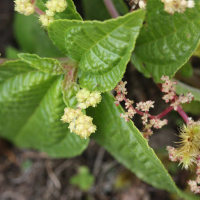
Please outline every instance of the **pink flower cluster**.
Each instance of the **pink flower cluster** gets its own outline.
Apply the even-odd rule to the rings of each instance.
[[[187,103],[191,102],[194,98],[192,94],[191,93],[187,93],[186,96],[183,94],[182,94],[178,96],[176,94],[176,86],[177,82],[176,81],[172,82],[169,78],[168,76],[163,76],[162,75],[161,80],[165,82],[162,85],[162,89],[160,90],[166,94],[163,97],[163,98],[167,104],[168,103],[171,102],[171,105],[169,105],[174,107],[174,110],[177,110],[178,106],[179,105],[183,103]]]
[[[197,161],[197,165],[196,172],[197,176],[196,180],[189,180],[188,183],[190,186],[190,190],[195,193],[200,193],[200,186],[197,185],[200,184],[200,156],[198,156]]]
[[[185,94],[187,95],[182,94],[178,96],[176,94],[176,86],[177,82],[175,81],[171,81],[168,76],[162,76],[161,79],[165,83],[162,83],[162,87],[161,91],[164,93],[163,99],[164,99],[166,103],[171,103],[169,107],[164,111],[158,115],[157,116],[153,116],[149,114],[149,112],[150,108],[154,108],[154,101],[148,100],[150,101],[136,103],[136,105],[134,108],[133,104],[135,102],[126,98],[127,92],[126,86],[127,82],[120,81],[120,83],[116,86],[115,90],[117,94],[115,98],[115,103],[117,106],[121,103],[119,102],[125,101],[125,108],[128,110],[124,113],[120,114],[121,117],[125,119],[125,121],[129,121],[136,113],[142,116],[141,118],[144,126],[143,133],[144,137],[147,138],[153,133],[152,128],[160,129],[161,128],[168,123],[166,119],[162,120],[160,119],[163,117],[173,109],[178,111],[180,115],[183,115],[183,112],[180,106],[181,103],[189,103],[194,98],[192,94],[190,93]]]
[[[126,98],[127,91],[125,87],[125,85],[128,83],[126,82],[121,81],[116,87],[115,90],[117,93],[116,98],[115,96],[116,101],[114,102],[117,106],[121,103],[119,102],[125,101],[125,107],[127,110],[127,112],[120,114],[121,117],[125,119],[125,121],[129,121],[130,119],[128,118],[133,118],[133,117],[136,113],[141,115],[142,122],[144,126],[143,133],[144,137],[146,138],[154,132],[151,129],[152,127],[158,129],[167,124],[167,120],[160,120],[158,117],[150,115],[149,112],[150,108],[153,108],[154,106],[154,101],[149,100],[149,101],[137,103],[135,109],[133,106],[134,101],[130,100]]]

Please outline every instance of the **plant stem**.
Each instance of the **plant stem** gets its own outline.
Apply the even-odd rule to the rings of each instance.
[[[12,61],[14,59],[4,59],[0,58],[0,65],[7,61]]]
[[[159,119],[160,119],[173,110],[173,106],[169,106],[168,108],[163,111],[163,112],[156,116],[158,120]]]
[[[177,111],[186,123],[190,122],[189,121],[189,119],[187,115],[184,111],[180,105],[178,105]]]
[[[103,0],[105,5],[107,8],[112,18],[116,18],[120,16],[113,3],[112,0]]]
[[[45,15],[45,13],[36,6],[35,7],[35,12],[39,15]]]

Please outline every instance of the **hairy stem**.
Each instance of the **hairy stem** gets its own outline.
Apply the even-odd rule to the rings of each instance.
[[[113,3],[112,0],[103,0],[105,5],[107,8],[107,9],[112,17],[115,18],[119,17],[120,16]]]
[[[184,111],[180,105],[178,105],[177,111],[186,123],[190,122],[189,121],[189,119],[187,115]]]

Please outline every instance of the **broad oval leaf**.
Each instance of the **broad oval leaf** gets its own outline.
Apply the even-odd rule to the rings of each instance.
[[[142,24],[145,12],[143,10],[139,10],[118,18],[109,20],[103,22],[91,21],[93,22],[84,21],[86,22],[63,20],[59,20],[51,23],[48,29],[50,37],[57,46],[65,50],[65,53],[71,58],[79,62],[78,74],[80,86],[84,88],[87,88],[92,91],[97,90],[103,92],[113,89],[122,78],[131,55],[135,45],[135,41],[139,33],[140,28]],[[65,46],[62,44],[65,40]]]
[[[89,114],[94,118],[94,122],[97,126],[97,132],[91,135],[95,140],[114,156],[116,160],[117,160],[124,165],[138,176],[138,177],[157,188],[166,190],[172,193],[176,193],[185,198],[186,200],[199,199],[199,198],[192,195],[185,194],[176,187],[172,179],[154,152],[148,145],[147,141],[138,130],[134,125],[132,121],[127,122],[118,115],[124,112],[120,105],[117,107],[114,103],[115,99],[110,93],[103,94],[102,102],[94,110],[93,108],[89,109]]]
[[[82,139],[74,133],[69,132],[68,125],[61,122],[60,119],[64,112],[65,105],[62,98],[61,84],[62,76],[54,76],[40,72],[30,67],[28,64],[24,63],[25,66],[21,67],[22,61],[13,61],[11,62],[7,62],[0,66],[0,72],[1,70],[0,77],[0,132],[1,136],[13,142],[19,146],[22,147],[34,148],[46,152],[53,157],[70,157],[78,155],[87,147],[89,140]]]
[[[135,50],[134,52],[138,58],[140,60],[144,63],[147,71],[151,73],[156,82],[160,82],[161,75],[166,75],[172,77],[179,68],[186,63],[193,53],[197,47],[199,43],[200,35],[200,0],[195,0],[195,7],[186,9],[185,13],[179,13],[175,12],[175,14],[171,15],[164,11],[164,4],[158,0],[148,0],[147,7],[146,23],[143,27],[137,41]]]

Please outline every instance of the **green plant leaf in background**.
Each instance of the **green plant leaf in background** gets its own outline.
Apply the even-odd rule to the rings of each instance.
[[[55,44],[63,50],[71,58],[79,62],[78,74],[80,86],[84,88],[88,88],[90,91],[97,90],[102,92],[112,90],[122,78],[126,68],[126,66],[130,59],[130,57],[135,45],[135,41],[139,33],[140,28],[142,24],[145,12],[143,10],[139,10],[118,18],[105,21],[106,22],[99,22],[95,21],[91,22],[86,21],[84,22],[79,21],[59,20],[51,23],[48,28],[48,33]]]
[[[103,21],[112,18],[107,9],[105,5],[103,0],[82,0],[83,7],[84,11],[84,15],[86,20],[96,20]],[[129,12],[128,8],[124,2],[123,0],[113,0],[113,3],[115,6],[120,15],[124,15],[128,13]]]
[[[139,72],[143,73],[143,74],[146,78],[150,78],[151,76],[151,75],[146,69],[144,65],[140,59],[138,59],[140,58],[136,56],[134,52],[131,57],[131,61]]]
[[[91,136],[112,155],[117,160],[137,175],[141,179],[157,188],[166,190],[172,193],[176,193],[183,197],[187,200],[199,199],[200,198],[193,195],[189,195],[184,193],[178,189],[170,176],[160,161],[157,157],[154,152],[148,145],[147,141],[138,130],[134,125],[132,121],[126,122],[123,118],[119,117],[120,113],[124,112],[120,105],[117,107],[114,103],[115,99],[110,93],[103,94],[102,102],[101,102],[96,109],[90,108],[88,113],[94,118],[94,122],[97,126],[97,132]]]
[[[200,101],[200,89],[195,88],[186,84],[176,80],[177,82],[176,88],[176,92],[179,94],[183,94],[182,93],[186,95],[187,93],[191,92],[194,96],[194,100],[196,101]]]
[[[18,59],[18,57],[19,59],[18,54],[21,52],[15,48],[11,46],[8,46],[6,49],[5,53],[6,57],[6,58],[11,59]]]
[[[21,61],[9,61],[11,62],[6,62],[0,66],[0,111],[0,135],[16,144],[20,147],[33,148],[46,152],[53,157],[70,157],[78,155],[87,147],[89,139],[84,140],[75,134],[70,132],[67,124],[62,123],[60,119],[64,112],[65,105],[62,98],[61,84],[62,76],[54,76],[40,72],[35,69],[30,67],[28,64]]]
[[[88,191],[94,183],[95,178],[94,177],[92,174],[91,175],[87,166],[80,166],[78,170],[78,174],[71,177],[70,180],[70,184],[76,186],[77,186],[83,191]]]
[[[179,68],[186,63],[193,53],[197,47],[199,43],[200,35],[200,0],[195,0],[195,7],[188,9],[183,13],[179,13],[175,12],[172,16],[163,10],[164,4],[158,0],[148,0],[147,7],[146,23],[142,29],[137,41],[136,46],[134,53],[144,64],[147,71],[152,75],[156,82],[160,82],[161,75],[166,75],[172,77]]]
[[[194,99],[191,103],[187,104],[187,103],[182,105],[185,112],[188,112],[192,114],[196,115],[200,114],[200,89],[195,88],[186,84],[176,80],[177,82],[176,90],[177,94],[185,94],[185,95],[190,92],[193,94],[194,98]]]
[[[183,65],[180,69],[180,72],[183,77],[191,77],[193,74],[193,68],[190,62],[189,61]]]
[[[21,52],[28,53],[34,53],[40,56],[45,57],[62,57],[64,54],[57,48],[59,47],[54,46],[52,42],[49,38],[47,34],[41,26],[40,21],[39,23],[38,17],[34,16],[35,15],[26,16],[16,13],[15,12],[14,29],[14,33]]]
[[[190,113],[194,115],[199,115],[200,113],[200,102],[199,101],[195,101],[193,100],[192,102],[188,104],[186,103],[182,105],[184,111]]]
[[[68,6],[67,7],[63,12],[57,13],[55,14],[54,18],[57,19],[71,19],[82,20],[82,18],[78,12],[77,13],[76,8],[72,0],[66,0]],[[36,5],[44,12],[46,12],[44,11],[48,9],[45,6],[45,5],[48,0],[37,0],[37,4]]]

